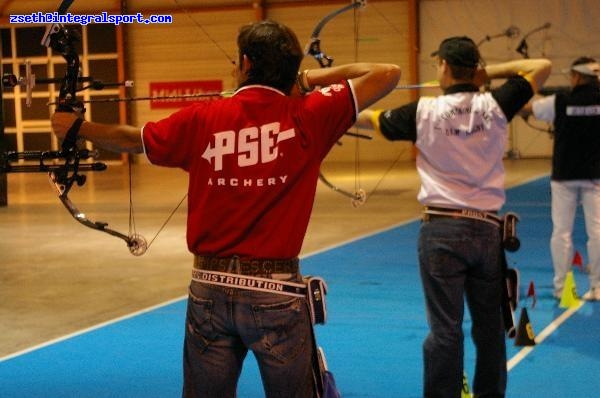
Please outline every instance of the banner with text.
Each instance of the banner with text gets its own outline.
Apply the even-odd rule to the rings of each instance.
[[[202,80],[200,81],[155,82],[151,82],[149,86],[149,91],[151,96],[157,98],[150,100],[150,108],[153,109],[179,108],[187,106],[195,102],[210,100],[221,98],[221,93],[223,90],[223,82],[220,80]]]

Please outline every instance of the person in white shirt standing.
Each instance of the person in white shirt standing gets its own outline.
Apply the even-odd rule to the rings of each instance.
[[[599,86],[600,64],[592,58],[580,57],[572,63],[570,70],[570,80],[571,90],[535,99],[525,108],[525,115],[529,109],[536,119],[554,124],[554,137],[551,182],[551,201],[553,230],[550,243],[554,272],[554,295],[558,300],[561,296],[567,272],[571,269],[574,250],[572,234],[579,200],[581,200],[584,215],[587,238],[587,252],[589,260],[589,276],[590,290],[583,295],[584,300],[600,301],[600,90]]]
[[[382,111],[368,110],[361,112],[357,124],[362,127],[373,127],[390,140],[409,140],[415,142],[418,152],[416,163],[422,181],[418,199],[425,207],[418,243],[419,262],[430,331],[423,344],[424,366],[424,397],[460,397],[463,376],[464,337],[462,328],[465,296],[472,319],[472,335],[477,351],[473,390],[477,397],[504,397],[507,378],[504,324],[501,309],[503,276],[501,254],[500,218],[497,214],[505,201],[503,156],[507,139],[507,125],[549,75],[552,63],[544,59],[524,59],[479,68],[480,56],[476,44],[469,37],[452,37],[443,41],[433,56],[437,57],[437,76],[444,94],[437,97],[423,97],[416,101],[394,109]],[[503,84],[489,92],[480,92],[479,88],[489,79],[508,78]]]

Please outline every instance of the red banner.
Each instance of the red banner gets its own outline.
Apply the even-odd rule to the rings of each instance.
[[[160,97],[150,101],[150,109],[181,108],[196,102],[216,99],[221,97],[221,93],[223,90],[223,82],[220,80],[204,80],[200,81],[157,82],[151,82],[149,86],[151,97]],[[178,97],[176,98],[168,98],[170,97]]]

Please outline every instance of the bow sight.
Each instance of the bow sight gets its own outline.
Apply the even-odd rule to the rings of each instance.
[[[64,78],[38,78],[32,71],[30,60],[25,60],[24,64],[25,68],[25,76],[16,77],[17,75],[5,73],[2,77],[2,86],[4,89],[19,86],[26,90],[26,98],[25,102],[27,107],[30,107],[32,102],[32,90],[38,84],[53,84],[62,82]],[[96,79],[91,76],[79,76],[76,83],[89,83],[85,86],[77,87],[77,92],[89,89],[96,90],[101,90],[105,88],[123,86],[129,88],[134,87],[134,83],[131,79],[120,82],[106,82]],[[80,101],[81,103],[92,102],[110,102],[106,100],[92,100],[88,101]],[[56,105],[58,102],[50,102],[46,105]],[[116,99],[110,99],[111,102],[115,102]]]

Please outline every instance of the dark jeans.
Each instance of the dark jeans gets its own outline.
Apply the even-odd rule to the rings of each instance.
[[[314,397],[314,386],[311,362],[313,350],[310,318],[305,299],[275,294],[227,288],[192,282],[189,295],[184,347],[184,397],[204,397],[227,398],[236,396],[237,383],[242,370],[242,365],[249,349],[253,352],[258,362],[266,397]]]
[[[504,397],[507,377],[506,362],[506,350],[503,321],[501,313],[501,286],[502,274],[499,260],[500,232],[498,227],[482,221],[462,218],[436,218],[423,222],[420,229],[418,248],[420,269],[430,331],[423,344],[424,356],[424,397],[460,398],[463,370],[464,339],[462,326],[464,313],[464,302],[465,296],[472,320],[471,334],[476,348],[476,364],[472,391],[479,397]]]

